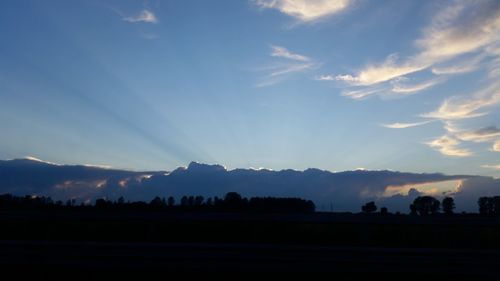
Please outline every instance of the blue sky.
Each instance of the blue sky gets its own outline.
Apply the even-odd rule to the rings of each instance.
[[[33,156],[50,162],[96,164],[136,170],[159,169],[170,170],[193,161],[222,164],[230,168],[253,167],[306,169],[312,167],[336,171],[360,168],[500,176],[500,3],[496,1],[406,1],[320,0],[188,1],[26,1],[0,1],[0,158],[5,159]]]

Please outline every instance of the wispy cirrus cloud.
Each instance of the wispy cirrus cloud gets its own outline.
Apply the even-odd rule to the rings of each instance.
[[[422,31],[422,35],[414,41],[416,49],[413,55],[400,59],[397,54],[391,54],[383,62],[368,65],[353,73],[319,76],[321,81],[339,81],[350,87],[357,87],[352,91],[343,91],[341,95],[354,99],[361,100],[375,94],[381,97],[388,95],[407,95],[425,91],[438,84],[447,82],[452,76],[486,69],[488,74],[479,89],[469,94],[447,97],[436,110],[419,115],[423,117],[444,122],[445,135],[425,143],[446,156],[465,157],[473,155],[471,150],[461,147],[462,142],[484,142],[492,144],[491,151],[500,151],[497,128],[492,126],[474,130],[464,130],[457,127],[457,121],[488,115],[500,102],[500,84],[497,79],[500,74],[500,1],[484,1],[456,1],[437,12],[429,24]],[[394,129],[403,129],[426,124],[426,122],[381,124],[381,126]],[[408,83],[419,72],[419,76],[431,74],[435,77],[416,83]]]
[[[466,157],[474,155],[470,150],[459,147],[461,142],[454,138],[446,135],[440,137],[429,142],[424,143],[438,151],[442,154],[447,156],[460,157]]]
[[[420,91],[427,89],[441,82],[443,82],[443,79],[441,79],[435,78],[437,79],[432,79],[415,84],[407,84],[401,81],[403,81],[408,80],[406,79],[398,80],[394,81],[393,86],[391,90],[391,92],[401,94],[413,94]]]
[[[264,87],[274,85],[283,81],[287,79],[291,75],[306,72],[318,68],[320,65],[320,63],[307,56],[296,53],[291,51],[284,47],[275,45],[270,45],[271,51],[269,56],[282,60],[278,62],[273,62],[273,64],[265,68],[268,73],[266,75],[260,82],[256,84],[256,87]]]
[[[335,79],[335,77],[331,75],[321,75],[314,77],[314,80],[319,81],[334,81]]]
[[[436,75],[453,75],[469,73],[475,71],[479,69],[484,59],[490,55],[487,52],[471,57],[473,58],[468,58],[457,60],[453,60],[451,63],[443,64],[432,67],[431,72]]]
[[[500,129],[495,126],[490,126],[488,127],[483,128],[476,130],[465,131],[457,133],[456,132],[456,136],[460,139],[464,141],[479,142],[492,142],[497,140],[500,141]]]
[[[367,89],[353,90],[345,91],[344,91],[340,94],[343,96],[348,97],[355,100],[362,100],[367,98],[372,95],[385,91],[387,89],[377,88],[371,88]]]
[[[459,98],[455,97],[452,97],[445,100],[437,110],[432,112],[422,114],[421,116],[427,118],[439,119],[446,120],[450,120],[472,118],[486,115],[486,112],[476,112],[485,106],[489,102],[486,100],[476,100]]]
[[[477,129],[464,129],[457,125],[458,120],[444,120],[444,128],[447,132],[447,135],[451,136],[457,140],[465,142],[482,143],[487,143],[491,145],[491,151],[500,151],[500,129],[495,126],[490,126],[484,127]],[[494,147],[498,144],[498,147]]]
[[[265,9],[275,9],[300,21],[310,23],[329,16],[340,13],[348,8],[354,1],[350,0],[254,0],[253,3],[259,7]]]
[[[414,127],[424,125],[429,123],[433,121],[423,121],[423,122],[405,123],[399,123],[399,122],[388,124],[380,124],[380,126],[393,129],[402,129]]]
[[[482,165],[481,167],[489,169],[500,170],[500,165],[490,165],[486,164],[488,165]]]
[[[314,68],[317,65],[313,63],[309,63],[305,64],[295,64],[287,65],[282,67],[277,70],[270,73],[269,76],[273,77],[274,76],[279,76],[292,73],[299,72],[300,72]]]
[[[497,1],[456,1],[455,4],[444,9],[435,16],[431,25],[424,30],[424,36],[415,43],[422,49],[421,53],[417,55],[417,58],[432,64],[464,54],[480,51],[485,47],[496,42],[499,38],[498,32],[500,28],[500,3]]]
[[[139,13],[135,15],[123,17],[122,19],[125,21],[132,23],[138,23],[142,22],[147,23],[152,23],[154,24],[158,22],[158,20],[156,16],[151,10],[145,9]]]
[[[477,70],[477,66],[475,65],[460,66],[454,65],[456,66],[442,67],[435,67],[431,70],[433,74],[438,75],[458,74],[468,73]]]
[[[272,51],[270,55],[273,57],[277,57],[289,59],[293,60],[306,62],[311,60],[309,57],[295,53],[293,53],[287,49],[283,47],[274,45],[271,45],[271,47]]]
[[[426,70],[433,66],[432,72],[437,75],[445,74],[449,75],[469,72],[477,69],[479,64],[486,56],[480,55],[471,60],[464,62],[459,60],[458,65],[449,65],[441,68],[440,63],[454,60],[465,54],[484,52],[499,40],[500,26],[500,2],[496,1],[467,1],[457,2],[436,14],[432,21],[423,31],[422,36],[415,41],[416,53],[404,59],[400,60],[396,54],[391,54],[381,63],[368,65],[353,74],[342,74],[335,76],[335,80],[344,82],[352,86],[369,86],[390,81],[397,78]],[[436,84],[428,84],[424,87],[411,89],[415,92],[427,89]],[[408,93],[403,90],[398,93]]]
[[[429,66],[426,64],[407,62],[403,64],[398,64],[398,56],[395,54],[391,54],[382,64],[376,65],[370,65],[354,75],[348,74],[336,75],[334,80],[346,82],[351,85],[362,86],[368,86],[393,79],[399,77],[422,70]]]
[[[496,82],[485,89],[477,92],[470,97],[458,96],[454,96],[446,99],[437,110],[420,115],[423,117],[444,120],[455,120],[472,118],[486,115],[489,112],[480,111],[484,109],[496,105],[500,103],[500,83]]]

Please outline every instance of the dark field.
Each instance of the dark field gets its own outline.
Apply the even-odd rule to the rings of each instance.
[[[368,275],[377,273],[386,276],[426,276],[453,275],[473,278],[477,277],[500,276],[500,224],[498,219],[471,215],[421,217],[401,215],[360,215],[320,213],[303,215],[178,213],[101,211],[95,210],[76,210],[64,212],[47,210],[43,211],[8,211],[0,213],[0,267],[18,272],[52,275],[55,271],[67,271],[72,273],[83,272],[82,278],[94,274],[139,274],[165,272],[190,274],[243,272],[310,273],[330,272],[339,274]]]

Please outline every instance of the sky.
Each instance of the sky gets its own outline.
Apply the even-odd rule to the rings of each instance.
[[[192,161],[221,164],[229,168],[305,169],[312,167],[333,171],[358,169],[467,174],[500,177],[500,1],[402,1],[328,0],[108,1],[36,1],[0,1],[0,159],[32,157],[63,164],[93,164],[133,170],[172,170]]]

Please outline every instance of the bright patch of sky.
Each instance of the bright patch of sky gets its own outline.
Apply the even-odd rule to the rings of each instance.
[[[264,167],[277,170],[286,168],[303,169],[310,167],[339,171],[357,168],[499,176],[500,154],[500,1],[356,1],[352,0],[148,1],[1,1],[0,2],[0,124],[0,159],[11,159],[29,155],[55,163],[93,163],[137,170],[170,170],[193,161],[224,164],[229,167]]]

